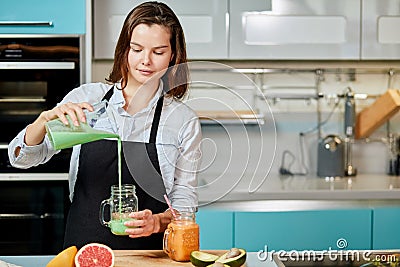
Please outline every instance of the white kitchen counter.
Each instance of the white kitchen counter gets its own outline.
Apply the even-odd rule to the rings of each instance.
[[[240,179],[232,175],[222,176],[216,179],[202,177],[200,181],[208,184],[199,187],[199,199],[201,206],[213,203],[213,206],[232,206],[233,202],[238,205],[244,206],[249,205],[254,208],[254,204],[250,202],[264,203],[261,205],[266,209],[272,208],[278,205],[280,210],[286,206],[293,208],[293,203],[286,205],[290,201],[296,201],[296,205],[303,205],[309,206],[314,204],[319,207],[323,205],[343,207],[343,205],[359,205],[363,206],[368,205],[396,205],[400,206],[400,177],[374,174],[359,174],[354,177],[346,177],[338,179],[326,179],[313,176],[290,176],[270,175],[265,178],[258,176],[254,176],[253,183],[250,183],[252,176],[245,175]],[[227,180],[228,176],[232,180]],[[269,204],[271,207],[267,208]]]

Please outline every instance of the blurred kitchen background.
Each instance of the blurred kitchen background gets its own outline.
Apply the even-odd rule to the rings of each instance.
[[[343,200],[398,199],[399,180],[400,116],[396,112],[400,102],[386,108],[377,108],[376,113],[391,113],[380,120],[379,127],[366,137],[356,138],[357,114],[370,107],[390,89],[400,89],[400,0],[163,0],[177,13],[185,32],[192,79],[190,92],[185,100],[201,117],[203,136],[203,160],[199,176],[201,204],[213,202],[230,192],[230,201],[263,200],[333,200],[331,204],[319,208],[360,207],[351,202],[348,206],[338,203]],[[42,168],[32,170],[16,170],[7,163],[7,144],[14,135],[42,111],[49,108],[62,99],[68,89],[89,82],[104,82],[111,69],[114,49],[124,18],[133,7],[143,1],[131,0],[65,0],[61,1],[39,0],[20,0],[0,3],[0,86],[0,122],[9,126],[2,128],[0,177],[1,229],[34,227],[31,235],[2,232],[3,255],[20,254],[55,254],[61,247],[50,240],[62,241],[62,223],[68,210],[68,191],[66,177],[69,155],[68,150]],[[199,222],[213,227],[203,227],[202,248],[228,248],[234,245],[245,247],[252,238],[233,231],[241,221],[232,210],[249,211],[256,209],[266,211],[299,208],[308,210],[310,206],[301,204],[248,203],[223,208],[229,212],[209,215],[220,218],[221,228],[231,225],[228,238],[206,239],[220,235],[221,231],[210,218],[200,213]],[[351,217],[358,214],[343,212],[338,217],[346,218],[342,228],[328,227],[337,214],[320,223],[318,214],[305,224],[325,225],[325,230],[338,229],[327,243],[303,245],[304,238],[298,238],[300,246],[295,246],[279,241],[274,248],[327,248],[349,227],[355,231],[361,228]],[[349,234],[352,248],[395,248],[399,241],[374,243],[371,234],[378,235],[388,220],[382,220],[379,228],[371,230],[372,212],[368,201],[362,213],[368,223],[358,239]],[[288,225],[284,230],[293,229],[293,235],[305,232],[296,225]],[[396,229],[400,212],[397,205],[391,229]],[[259,239],[259,243],[247,248],[258,251],[266,241]],[[249,230],[247,217],[243,217],[243,227]],[[296,222],[298,217],[294,217],[283,223]],[[249,220],[261,223],[269,218]],[[256,190],[259,194],[247,194]],[[49,201],[55,204],[49,208]]]
[[[224,142],[227,132],[232,137],[231,142],[235,144],[235,138],[242,140],[244,133],[258,136],[249,140],[257,149],[262,145],[266,148],[261,152],[253,148],[248,153],[252,156],[246,171],[265,173],[273,160],[271,173],[278,174],[283,163],[291,164],[290,172],[317,175],[317,161],[318,141],[331,133],[345,139],[344,112],[346,90],[350,88],[354,94],[355,107],[357,112],[370,105],[389,88],[399,88],[400,83],[398,73],[400,53],[400,41],[396,24],[399,19],[400,6],[398,1],[347,0],[339,1],[304,1],[300,0],[268,1],[208,1],[165,1],[178,13],[186,34],[189,59],[194,60],[191,64],[192,87],[187,102],[201,114],[218,119],[217,124],[203,119],[203,135],[216,142],[212,144],[205,142],[204,156],[212,158],[213,164],[207,159],[202,162],[206,170],[200,176],[210,180],[209,172],[219,174],[224,171],[236,175],[243,173],[243,153],[233,147],[232,162],[226,162],[226,155],[230,153],[228,143]],[[92,81],[104,81],[111,68],[114,47],[125,13],[132,7],[132,1],[120,1],[116,3],[104,0],[96,0],[93,4],[93,38]],[[400,131],[394,116],[369,138],[354,141],[352,163],[360,173],[386,173],[390,154],[388,135]],[[224,120],[225,111],[235,111],[236,119]],[[253,112],[256,119],[242,120],[242,111],[246,117],[248,109]],[[276,152],[273,146],[276,132]]]

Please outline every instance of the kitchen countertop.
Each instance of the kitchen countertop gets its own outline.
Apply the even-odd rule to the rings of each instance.
[[[400,206],[400,176],[390,176],[382,174],[359,174],[353,177],[345,177],[333,179],[325,179],[311,175],[305,176],[284,176],[277,174],[262,175],[236,174],[226,172],[222,174],[204,173],[199,174],[199,185],[198,193],[200,206],[222,207],[235,205],[239,209],[246,209],[250,206],[257,209],[257,205],[253,205],[252,202],[262,203],[264,209],[270,210],[278,206],[285,210],[285,205],[293,208],[291,201],[296,201],[300,210],[302,205],[309,207],[325,205],[330,207],[339,205],[344,206],[368,206],[391,205]],[[34,180],[47,181],[57,181],[68,180],[68,173],[1,173],[0,181],[30,181]],[[286,202],[278,205],[277,202]]]
[[[160,250],[114,250],[115,258],[114,267],[125,267],[129,266],[136,267],[134,266],[143,267],[143,266],[150,267],[157,267],[161,266],[165,267],[184,266],[194,266],[189,262],[177,262],[170,260],[164,252]],[[55,256],[0,256],[0,260],[25,267],[43,267]],[[267,267],[274,267],[278,266],[274,262],[270,260],[272,257],[267,258],[267,260],[263,261],[259,260],[256,252],[248,252],[246,262],[243,266],[246,267],[256,267],[260,266]],[[221,256],[227,250],[220,250],[218,251],[208,251]]]
[[[194,266],[189,262],[176,262],[168,258],[168,257],[162,250],[114,250],[115,260],[114,267],[124,267],[129,266],[136,267],[156,267],[161,266],[165,267],[186,266]],[[0,260],[9,263],[25,267],[43,267],[55,256],[0,256]],[[247,252],[246,263],[241,267],[276,267],[278,266],[273,259],[271,252],[265,253],[251,252]],[[326,260],[338,260],[342,257],[351,256],[355,257],[358,255],[361,260],[363,256],[374,257],[371,255],[388,254],[399,254],[400,250],[349,250],[349,254],[346,254],[346,250],[341,251],[332,251],[332,257]],[[322,253],[330,257],[330,254],[326,251],[303,251],[280,251],[275,253],[277,259],[282,261],[298,257],[299,260],[305,259],[313,255],[316,257]],[[204,250],[217,255],[221,255],[228,250],[214,250],[210,251]],[[303,257],[301,253],[305,253]],[[310,261],[306,266],[310,265]]]
[[[189,262],[184,262],[186,263],[172,261],[168,257],[163,251],[155,250],[156,251],[136,250],[122,250],[118,251],[114,251],[115,255],[115,262],[114,267],[139,266],[154,267],[163,266],[167,267],[182,266],[194,266]],[[257,252],[248,252],[246,262],[242,267],[256,267],[260,266],[267,267],[275,267],[277,266],[274,262],[267,259],[266,261],[260,261],[257,256]],[[217,255],[221,255],[227,251],[221,250],[219,251],[207,251]]]
[[[289,203],[295,201],[301,206],[303,204],[309,206],[316,203],[330,206],[334,205],[342,207],[347,205],[352,206],[368,206],[391,205],[400,206],[400,176],[393,176],[374,174],[358,174],[357,176],[332,179],[326,179],[313,176],[292,176],[270,175],[266,177],[255,175],[252,183],[250,184],[252,177],[248,175],[244,175],[240,179],[236,176],[230,175],[230,180],[222,176],[217,179],[212,180],[210,176],[206,178],[201,178],[201,185],[198,191],[200,206],[219,207],[236,205],[242,206],[245,211],[247,207],[258,208],[251,204],[253,202],[263,203],[264,208],[268,209],[268,203],[276,203],[270,205],[277,207],[276,202],[285,202]],[[239,210],[243,209],[240,207],[235,207]],[[290,203],[288,206],[294,207]],[[282,205],[280,210],[286,205]]]

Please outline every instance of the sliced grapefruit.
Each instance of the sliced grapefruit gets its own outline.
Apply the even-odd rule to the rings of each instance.
[[[75,255],[77,254],[77,250],[78,251],[76,246],[72,246],[65,249],[55,256],[46,266],[47,267],[73,267],[75,266],[74,261]]]
[[[75,263],[76,267],[94,267],[92,266],[101,267],[110,267],[114,266],[114,254],[111,248],[103,244],[97,243],[90,243],[80,248],[75,257]]]

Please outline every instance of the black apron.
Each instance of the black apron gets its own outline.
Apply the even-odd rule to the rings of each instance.
[[[81,145],[77,178],[74,190],[74,195],[69,212],[66,225],[64,244],[64,248],[75,245],[79,248],[88,243],[95,242],[105,244],[114,249],[162,249],[163,233],[153,234],[147,237],[133,238],[126,236],[117,236],[111,233],[109,228],[100,224],[99,217],[100,203],[111,196],[111,186],[118,184],[118,163],[117,140],[100,140]],[[155,142],[163,104],[163,97],[161,96],[157,103],[152,124],[149,143],[131,142],[126,141],[122,142],[122,184],[135,184],[139,210],[150,209],[154,214],[164,212],[168,207],[163,198],[165,189],[160,170]],[[109,100],[114,92],[112,87],[103,98]]]

